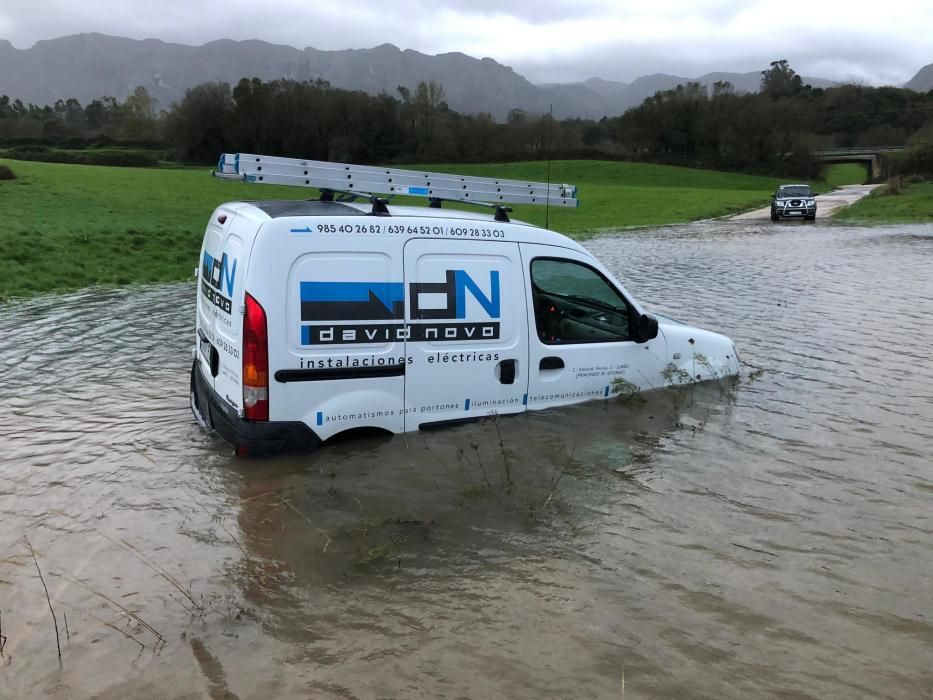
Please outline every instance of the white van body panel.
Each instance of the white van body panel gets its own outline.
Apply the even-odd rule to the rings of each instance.
[[[478,244],[474,241],[417,239],[408,239],[404,246],[405,276],[408,310],[407,356],[411,361],[405,384],[405,430],[413,430],[428,424],[474,418],[497,413],[506,414],[524,412],[528,378],[527,349],[528,341],[524,297],[523,271],[517,243],[493,240]]]
[[[659,337],[663,336],[667,344],[668,362],[665,366],[662,386],[721,379],[739,374],[739,364],[737,352],[731,340],[725,336],[717,333],[689,326],[681,322],[658,315],[659,319]]]
[[[388,367],[405,359],[404,341],[378,332],[369,340],[359,327],[368,320],[375,329],[393,320],[393,309],[383,304],[394,280],[399,287],[404,277],[401,250],[396,251],[365,236],[303,233],[308,219],[287,217],[269,220],[262,226],[253,249],[253,260],[247,279],[247,289],[266,311],[269,339],[269,371],[271,376],[282,370],[328,371],[346,369]],[[313,428],[323,440],[347,429],[363,425],[400,433],[404,430],[403,411],[404,375],[373,378],[314,379],[307,381],[269,381],[270,421],[300,420]],[[382,309],[374,318],[367,318],[353,307]],[[321,219],[321,225],[332,225],[333,219]],[[394,314],[401,321],[401,312]]]
[[[738,373],[736,351],[728,338],[662,318],[657,336],[645,341],[635,321],[649,319],[640,305],[611,274],[579,244],[556,233],[518,222],[500,222],[487,215],[464,211],[392,206],[390,216],[373,216],[369,204],[286,201],[225,204],[215,210],[205,233],[198,276],[196,359],[192,375],[192,390],[207,393],[192,405],[214,402],[210,422],[236,445],[260,443],[265,426],[306,433],[315,443],[356,428],[377,428],[394,433],[496,414],[512,414],[659,387],[678,381],[716,378]],[[246,421],[243,416],[243,316],[248,293],[266,312],[269,421]],[[280,435],[269,444],[287,444]]]

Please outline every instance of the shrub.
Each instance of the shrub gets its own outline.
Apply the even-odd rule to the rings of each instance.
[[[925,139],[917,139],[909,151],[908,155],[906,172],[915,174],[926,175],[933,175],[933,143]]]
[[[0,180],[12,180],[16,178],[15,174],[10,167],[4,165],[0,165]]]
[[[7,157],[16,160],[36,161],[58,163],[131,167],[158,167],[159,163],[158,158],[153,155],[139,152],[113,150],[101,151],[79,151],[53,150],[43,146],[21,146],[7,150]]]
[[[133,152],[109,151],[106,151],[94,154],[92,153],[87,154],[83,154],[82,163],[92,165],[103,165],[127,167],[158,167],[159,163],[158,159],[151,155]]]

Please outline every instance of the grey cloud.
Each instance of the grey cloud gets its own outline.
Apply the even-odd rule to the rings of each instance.
[[[713,71],[747,72],[765,69],[771,60],[786,58],[799,73],[839,80],[858,78],[872,84],[902,83],[933,59],[933,50],[916,27],[818,27],[798,26],[785,35],[765,28],[737,37],[729,27],[747,12],[760,11],[761,3],[736,4],[730,0],[698,0],[684,11],[685,26],[706,28],[702,37],[648,42],[633,31],[616,37],[581,37],[567,34],[565,45],[522,47],[522,27],[537,28],[552,23],[605,16],[631,17],[633,28],[641,10],[652,5],[604,0],[448,0],[443,5],[425,0],[390,3],[321,4],[298,0],[261,3],[244,0],[200,3],[178,0],[142,3],[137,0],[105,0],[77,3],[70,0],[5,0],[0,8],[0,37],[23,49],[36,40],[92,31],[135,38],[151,37],[179,43],[200,44],[219,38],[256,39],[303,48],[309,46],[321,49],[364,48],[386,43],[430,53],[457,51],[478,57],[487,54],[536,82],[572,82],[594,76],[627,82],[640,75],[661,72],[690,77]],[[461,16],[472,32],[459,35],[457,21],[441,23],[440,16]],[[472,46],[477,29],[484,35],[486,19],[489,25],[482,46]],[[850,24],[859,18],[847,17]]]
[[[655,73],[665,73],[687,77],[695,77],[710,72],[747,72],[767,69],[771,61],[785,59],[800,74],[840,81],[856,78],[873,85],[891,84],[900,85],[914,75],[919,68],[933,60],[933,48],[928,54],[906,51],[902,47],[873,43],[861,34],[827,37],[815,31],[803,33],[791,40],[764,41],[751,39],[740,44],[717,43],[715,38],[699,41],[661,42],[652,45],[634,44],[621,38],[617,45],[599,47],[572,61],[553,64],[544,56],[514,61],[513,67],[534,83],[569,82],[595,76],[607,79],[628,82],[639,76]]]

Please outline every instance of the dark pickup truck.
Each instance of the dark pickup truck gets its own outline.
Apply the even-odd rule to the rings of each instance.
[[[816,195],[808,185],[798,184],[780,185],[772,197],[771,208],[771,221],[777,221],[784,218],[802,218],[808,221],[813,221],[816,217],[817,205],[815,199]]]

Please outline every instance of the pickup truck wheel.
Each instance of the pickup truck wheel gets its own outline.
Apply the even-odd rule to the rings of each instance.
[[[817,216],[813,215],[811,216],[806,216],[804,217],[806,221],[815,221],[816,217]]]
[[[775,212],[771,211],[770,217],[772,222],[776,222],[780,219],[779,215]]]

